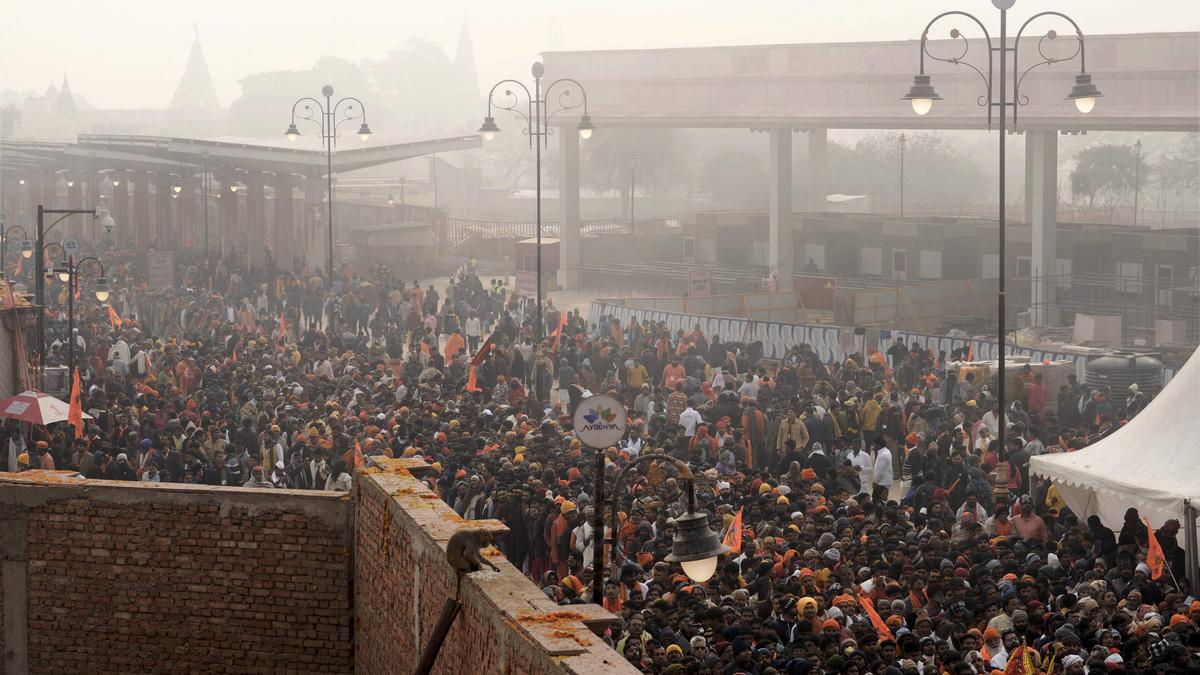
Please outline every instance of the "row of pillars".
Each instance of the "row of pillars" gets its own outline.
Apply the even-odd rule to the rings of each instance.
[[[1025,222],[1031,223],[1033,232],[1032,271],[1034,280],[1032,291],[1033,321],[1036,326],[1055,322],[1051,308],[1053,287],[1045,278],[1057,274],[1057,132],[1053,130],[1032,130],[1024,133],[1026,146],[1025,187]],[[770,273],[778,280],[780,289],[788,288],[795,269],[793,242],[797,235],[792,195],[793,179],[792,128],[769,129],[769,232],[768,255]],[[576,289],[579,285],[581,259],[579,175],[580,143],[577,133],[560,134],[560,193],[561,213],[559,286],[565,289]],[[828,162],[828,130],[823,128],[806,129],[807,151],[805,212],[821,212],[826,209]],[[1017,256],[1009,256],[1015,265]]]
[[[206,227],[202,177],[137,172],[74,174],[63,175],[44,171],[5,170],[0,176],[0,211],[6,214],[8,226],[22,225],[30,238],[35,236],[37,207],[82,209],[97,208],[110,211],[116,224],[112,237],[116,248],[205,250],[205,234],[211,256],[232,256],[249,269],[265,267],[267,245],[271,246],[276,268],[290,268],[298,255],[313,264],[325,260],[327,212],[325,206],[327,184],[324,178],[311,179],[254,172],[242,174],[215,174],[210,182]],[[108,235],[98,230],[100,224],[84,217],[64,220],[62,236],[100,242]],[[298,187],[304,203],[298,220],[295,202]],[[119,185],[112,185],[113,177],[119,178]],[[274,198],[266,198],[269,186]],[[178,180],[180,192],[174,190]],[[236,192],[229,188],[240,185]]]

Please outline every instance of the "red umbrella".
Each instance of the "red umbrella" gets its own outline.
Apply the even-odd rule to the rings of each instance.
[[[69,407],[67,403],[47,394],[33,390],[0,400],[0,418],[13,419],[31,424],[44,425],[67,421]],[[92,418],[85,413],[83,417],[88,420]]]

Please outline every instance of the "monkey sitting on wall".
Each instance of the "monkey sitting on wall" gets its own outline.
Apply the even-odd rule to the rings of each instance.
[[[467,528],[456,531],[450,538],[447,548],[447,557],[452,567],[460,578],[466,574],[481,570],[483,565],[491,567],[493,571],[499,571],[497,567],[482,555],[482,549],[491,544],[491,533],[482,529]]]

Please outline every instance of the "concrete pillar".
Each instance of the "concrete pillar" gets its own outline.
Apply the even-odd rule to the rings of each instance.
[[[306,268],[324,270],[327,259],[327,209],[324,200],[327,187],[326,180],[322,177],[307,178],[303,183],[305,206],[305,249],[303,253]]]
[[[239,256],[229,254],[237,251],[240,228],[239,217],[239,200],[240,192],[235,192],[231,189],[237,182],[237,177],[233,173],[220,177],[219,182],[220,187],[219,191],[220,231],[219,242],[216,246],[220,252],[220,258],[226,260],[226,265],[230,264],[230,258]]]
[[[266,203],[264,185],[264,175],[259,172],[250,172],[245,179],[246,189],[246,202],[247,212],[245,232],[245,249],[248,269],[262,270],[265,263],[266,233]]]
[[[823,128],[808,129],[808,160],[806,172],[807,198],[807,205],[806,210],[812,212],[826,211],[828,159],[827,129]]]
[[[1057,222],[1056,217],[1057,195],[1057,130],[1039,130],[1025,132],[1026,148],[1026,210],[1029,215],[1032,229],[1032,301],[1034,308],[1032,315],[1032,326],[1053,325],[1057,323],[1057,313],[1052,307],[1055,284],[1047,281],[1046,277],[1057,274]]]
[[[769,129],[769,201],[768,206],[769,226],[768,258],[770,273],[776,277],[778,291],[791,290],[794,269],[792,231],[793,216],[792,187],[792,128]]]
[[[578,289],[580,282],[581,248],[580,217],[580,137],[572,128],[561,128],[559,133],[561,166],[560,177],[560,243],[558,281],[559,286],[564,289]]]
[[[54,209],[61,208],[59,203],[57,190],[58,176],[52,172],[42,172],[39,177],[39,184],[41,189],[39,201],[46,209]]]
[[[274,188],[273,223],[271,241],[274,253],[276,268],[283,271],[290,271],[293,266],[293,258],[295,251],[294,202],[294,194],[295,180],[291,175],[280,175],[275,178]]]
[[[150,197],[150,184],[152,180],[152,173],[138,173],[133,186],[134,193],[133,202],[134,243],[140,249],[149,248],[152,235]]]
[[[155,249],[162,250],[172,250],[176,245],[174,233],[173,214],[175,200],[173,188],[176,177],[160,174],[155,176],[154,183],[155,194],[154,201],[154,214],[152,234],[152,244]]]
[[[185,176],[180,179],[182,189],[175,201],[174,242],[181,247],[196,251],[198,239],[197,235],[199,220],[197,216],[197,210],[200,206],[198,192],[200,185],[198,180],[190,176]]]
[[[122,173],[104,177],[107,182],[107,189],[111,189],[112,213],[115,223],[113,234],[114,244],[117,248],[125,248],[133,239],[133,224],[131,220],[131,213],[129,197],[129,183],[126,176]],[[114,177],[119,181],[119,185],[113,186]]]
[[[65,182],[67,191],[67,209],[84,209],[83,192],[83,182],[79,177],[69,174]],[[69,236],[78,240],[85,237],[85,233],[90,231],[89,222],[86,217],[77,216],[69,219],[64,224],[70,223],[68,228]],[[100,205],[91,205],[92,208]]]

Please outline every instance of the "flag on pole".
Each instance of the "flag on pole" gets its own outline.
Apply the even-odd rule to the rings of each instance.
[[[83,414],[81,400],[81,385],[78,370],[73,372],[73,380],[70,398],[67,422],[73,427],[74,437],[77,440],[83,438]]]
[[[495,346],[493,341],[494,333],[493,335],[489,335],[472,358],[471,357],[470,365],[474,367],[480,365]]]
[[[281,311],[279,317],[279,336],[282,338],[286,338],[288,334],[286,319],[284,311]]]
[[[743,529],[743,509],[740,507],[724,538],[723,544],[729,547],[731,552],[736,554],[740,554],[742,549]]]
[[[557,326],[550,336],[553,338],[552,352],[557,353],[561,339],[561,335],[567,320],[567,312],[564,308],[559,311],[559,317]]]
[[[123,325],[124,321],[123,320],[116,311],[111,304],[107,305],[110,322],[113,328],[120,329]]]
[[[353,448],[344,453],[341,457],[347,464],[355,468],[362,468],[365,464],[362,450],[360,442],[357,439]]]
[[[882,619],[876,610],[872,601],[867,597],[859,594],[857,598],[859,603],[867,614],[871,622],[879,636],[894,639],[891,629]]]
[[[1146,558],[1146,563],[1149,567],[1151,571],[1151,579],[1156,580],[1163,576],[1164,570],[1165,556],[1147,517],[1143,516],[1143,520],[1147,528],[1148,538],[1148,550]]]
[[[466,385],[466,390],[471,393],[481,390],[477,383],[477,379],[476,366],[472,365],[470,367],[468,379]]]

